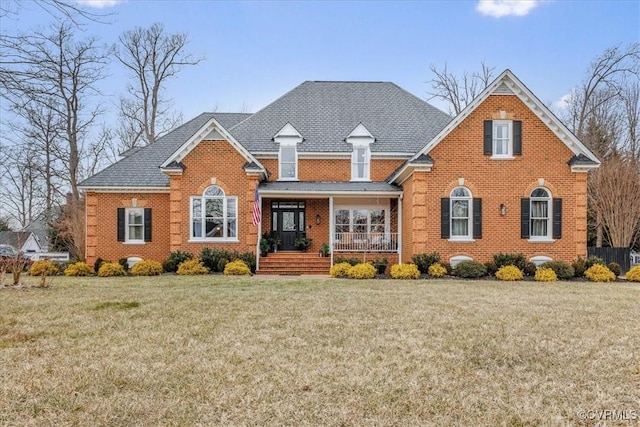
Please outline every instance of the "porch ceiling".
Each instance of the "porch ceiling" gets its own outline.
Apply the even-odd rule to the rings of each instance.
[[[271,181],[267,182],[262,182],[259,187],[259,193],[263,196],[277,196],[281,195],[286,197],[299,196],[313,197],[342,196],[347,195],[353,197],[369,197],[373,195],[378,195],[390,197],[395,196],[399,196],[403,193],[400,187],[384,182],[314,182],[306,181],[302,182],[298,181]]]

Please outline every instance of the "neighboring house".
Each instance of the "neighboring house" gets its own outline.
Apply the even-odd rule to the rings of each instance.
[[[454,119],[390,82],[305,82],[254,114],[204,113],[83,182],[87,205],[87,260],[137,257],[164,260],[170,251],[182,250],[198,254],[205,247],[257,252],[258,237],[269,231],[280,237],[279,257],[290,256],[281,272],[304,272],[304,264],[291,252],[298,237],[312,237],[311,255],[326,241],[332,249],[332,257],[388,258],[389,263],[410,262],[413,254],[436,251],[453,264],[467,258],[485,262],[498,252],[521,252],[536,263],[551,259],[569,261],[586,254],[586,172],[599,166],[599,160],[507,69]],[[261,207],[261,221],[253,226],[253,209],[256,193]],[[271,257],[259,258],[259,271],[265,271]]]
[[[40,245],[42,252],[48,252],[49,248],[49,244],[48,227],[45,221],[41,219],[36,219],[30,223],[21,230],[22,231],[32,232],[34,234]]]
[[[4,244],[12,246],[25,254],[42,252],[42,248],[37,237],[33,232],[25,231],[13,232],[15,231],[2,231],[0,234],[0,244]]]

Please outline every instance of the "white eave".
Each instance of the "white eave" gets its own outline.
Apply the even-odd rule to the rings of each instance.
[[[163,172],[166,171],[170,174],[172,173],[179,173],[179,171],[173,169],[169,165],[174,162],[179,163],[202,141],[213,137],[221,137],[232,145],[243,157],[248,162],[252,162],[259,166],[266,177],[266,170],[262,164],[241,144],[216,120],[212,117],[168,158],[165,161],[160,167]]]

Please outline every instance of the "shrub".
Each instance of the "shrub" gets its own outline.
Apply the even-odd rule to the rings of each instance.
[[[252,273],[255,273],[256,269],[256,258],[254,253],[252,252],[243,252],[245,253],[241,253],[237,254],[237,258],[232,258],[234,259],[238,259],[244,262],[249,268]]]
[[[440,261],[440,256],[438,252],[434,252],[430,253],[426,253],[416,254],[412,256],[412,261],[417,267],[421,274],[427,274],[430,266],[435,263]]]
[[[587,258],[586,263],[586,268],[588,269],[594,265],[597,264],[606,265],[605,261],[601,258],[596,256],[591,256]]]
[[[336,278],[343,278],[348,277],[348,272],[351,267],[352,267],[350,263],[344,261],[333,265],[330,269],[330,276]]]
[[[433,277],[438,278],[444,277],[445,276],[447,272],[446,268],[439,263],[435,263],[428,267],[428,274]]]
[[[98,257],[94,263],[94,272],[98,272],[101,266],[104,262],[104,260],[100,257]]]
[[[537,270],[537,266],[533,262],[529,261],[525,263],[525,266],[523,272],[526,276],[533,276],[536,274]]]
[[[517,281],[523,279],[523,272],[519,268],[514,265],[507,265],[500,267],[496,274],[497,278],[503,281]]]
[[[163,266],[158,261],[150,260],[143,260],[134,264],[130,270],[131,275],[136,276],[154,276],[162,274],[163,270]]]
[[[227,263],[223,271],[224,275],[250,275],[251,273],[250,269],[244,261],[238,259]]]
[[[38,260],[33,263],[29,271],[29,276],[51,276],[57,274],[59,270],[57,266],[53,262],[49,260]]]
[[[627,272],[625,276],[626,280],[634,282],[640,282],[640,265],[632,268]]]
[[[616,280],[615,274],[605,265],[597,263],[593,265],[585,271],[585,275],[590,281],[597,282],[612,282]]]
[[[181,275],[201,275],[209,273],[209,269],[205,266],[203,264],[199,259],[189,259],[182,262],[178,267],[176,274]]]
[[[335,260],[335,264],[346,263],[347,263],[351,266],[355,266],[361,262],[358,258],[354,257],[350,258],[341,257],[337,257]]]
[[[90,266],[84,262],[77,262],[69,265],[64,271],[64,275],[67,276],[79,277],[80,276],[88,276],[94,273]]]
[[[372,261],[369,262],[376,268],[377,274],[385,274],[388,265],[388,261],[386,257],[382,259],[376,259]]]
[[[373,265],[369,263],[360,263],[356,265],[351,267],[350,267],[347,273],[349,278],[356,279],[370,279],[375,278],[377,271]]]
[[[536,270],[534,278],[536,282],[537,281],[546,282],[557,281],[557,276],[554,270],[550,268],[541,267]]]
[[[493,255],[493,260],[498,270],[504,266],[511,265],[515,266],[522,271],[525,269],[526,259],[524,254],[520,253],[516,254],[510,253],[499,253]]]
[[[450,275],[451,275],[453,271],[453,269],[450,263],[445,261],[440,261],[439,264],[443,266],[446,269],[447,273],[445,274]]]
[[[109,262],[103,262],[98,272],[98,277],[103,277],[126,276],[126,272],[124,268],[119,263]]]
[[[255,272],[256,264],[255,254],[251,252],[238,253],[237,251],[228,251],[223,249],[213,248],[203,248],[200,254],[200,258],[204,266],[208,268],[212,272],[224,272],[226,264],[230,261],[239,260],[243,261],[247,265],[251,272]]]
[[[494,261],[487,261],[489,262],[485,262],[484,265],[486,268],[487,274],[491,276],[495,276],[499,268],[498,267]]]
[[[125,272],[129,269],[128,262],[127,258],[119,258],[118,263],[122,266],[125,271]]]
[[[583,277],[584,273],[587,269],[586,260],[580,257],[579,257],[572,263],[572,267],[574,268],[574,277]]]
[[[539,268],[551,268],[555,272],[558,279],[562,280],[566,280],[570,279],[574,276],[575,272],[572,266],[567,263],[563,261],[548,261],[541,264]]]
[[[189,252],[184,251],[179,251],[170,252],[169,256],[164,260],[162,265],[165,272],[175,272],[180,264],[185,261],[189,260],[193,258],[193,254]]]
[[[463,278],[479,278],[485,276],[487,273],[487,269],[485,265],[479,262],[471,260],[463,261],[457,264],[453,272],[455,276]]]
[[[607,265],[607,266],[615,275],[617,277],[621,275],[621,267],[618,263],[612,262],[608,264]]]
[[[416,264],[409,263],[407,264],[396,264],[391,267],[391,277],[394,279],[416,279],[420,278],[420,272]]]

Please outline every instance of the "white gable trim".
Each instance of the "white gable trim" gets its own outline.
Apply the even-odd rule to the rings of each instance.
[[[216,120],[212,117],[168,158],[164,162],[159,168],[163,169],[173,162],[179,162],[183,160],[201,141],[205,140],[208,135],[215,131],[218,133],[236,149],[243,157],[248,162],[253,162],[261,168],[266,174],[266,170],[262,164],[243,146]]]
[[[601,163],[594,154],[542,103],[510,70],[506,69],[491,83],[446,126],[399,170],[388,180],[393,183],[401,173],[408,167],[410,162],[423,154],[427,154],[492,94],[506,95],[506,87],[525,104],[575,155],[583,154],[597,164],[594,168]]]
[[[362,123],[359,123],[351,132],[345,139],[347,143],[360,146],[369,145],[375,141],[374,137]]]
[[[291,146],[302,142],[304,137],[300,134],[295,127],[288,122],[273,136],[273,141],[279,144]]]

